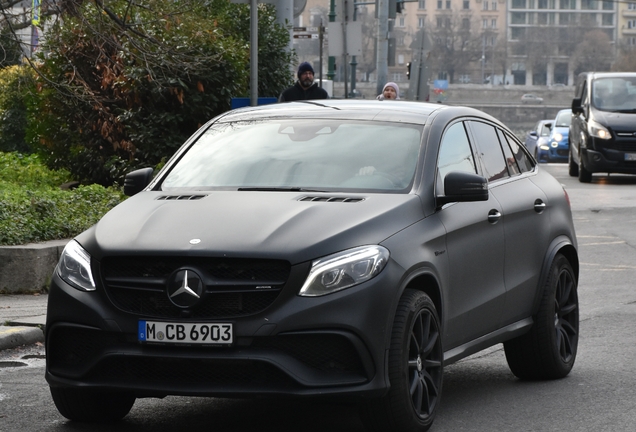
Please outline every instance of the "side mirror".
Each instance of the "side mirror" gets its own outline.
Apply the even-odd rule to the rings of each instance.
[[[536,131],[532,131],[528,134],[532,137],[536,138],[538,137],[538,133]]]
[[[583,114],[583,109],[581,103],[581,98],[574,98],[572,101],[571,110],[572,108],[572,114],[576,115],[581,114]]]
[[[126,174],[124,182],[124,194],[127,196],[132,196],[143,190],[149,184],[153,177],[153,168],[147,167],[149,168],[143,168]]]
[[[487,201],[489,197],[488,186],[487,180],[483,177],[472,173],[460,172],[449,172],[444,179],[444,184],[445,196],[437,196],[437,206],[440,207],[447,203],[456,202],[464,202]]]

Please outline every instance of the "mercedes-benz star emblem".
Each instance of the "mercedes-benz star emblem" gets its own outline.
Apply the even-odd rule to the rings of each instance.
[[[200,276],[193,269],[180,269],[171,276],[168,283],[167,292],[168,296],[172,303],[179,307],[184,308],[194,306],[200,299],[203,293],[203,284]]]

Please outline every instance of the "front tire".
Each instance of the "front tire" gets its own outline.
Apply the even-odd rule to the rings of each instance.
[[[405,291],[399,303],[393,325],[388,370],[391,387],[387,395],[369,402],[361,407],[361,417],[368,430],[403,432],[424,432],[430,428],[437,412],[441,395],[443,374],[443,356],[439,317],[435,306],[430,298],[423,292],[409,289]]]
[[[122,392],[105,392],[86,389],[66,388],[51,387],[50,389],[53,400],[60,414],[70,420],[79,422],[96,423],[105,423],[119,421],[129,413],[135,401],[135,397],[131,394]]]
[[[590,183],[592,179],[592,174],[585,166],[583,158],[581,154],[579,154],[580,164],[579,162],[578,174],[579,182],[584,183]]]
[[[579,313],[576,276],[568,260],[562,255],[558,253],[553,262],[545,286],[539,309],[536,315],[534,324],[530,332],[504,343],[505,354],[509,366],[514,375],[523,380],[557,379],[567,376],[573,367],[577,352],[579,333]]]
[[[570,148],[570,150],[568,153],[569,155],[568,160],[569,176],[573,177],[577,177],[579,173],[579,169],[578,166],[574,161],[572,157],[572,153]]]

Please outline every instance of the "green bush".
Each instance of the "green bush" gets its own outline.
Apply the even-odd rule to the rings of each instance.
[[[11,66],[0,69],[0,151],[8,152],[15,151],[26,153],[31,152],[31,147],[25,140],[25,133],[27,125],[27,98],[33,95],[34,91],[34,75],[32,70],[25,66]]]
[[[106,188],[98,185],[82,186],[72,190],[61,190],[59,186],[69,181],[71,177],[69,171],[49,171],[35,155],[26,156],[16,153],[0,153],[0,245],[14,245],[58,239],[71,238],[95,224],[105,213],[124,199],[122,192],[114,187]]]
[[[249,91],[249,6],[231,3],[227,0],[140,0],[136,2],[115,0],[107,2],[82,2],[76,13],[62,15],[63,19],[54,23],[44,39],[38,63],[40,97],[29,106],[30,120],[26,140],[39,148],[49,168],[67,168],[80,182],[107,185],[122,181],[124,174],[133,169],[146,166],[156,167],[172,155],[191,134],[209,119],[229,110],[232,97],[247,96]],[[259,91],[261,95],[276,96],[290,83],[292,54],[287,52],[288,30],[274,23],[275,9],[262,3],[259,7]]]

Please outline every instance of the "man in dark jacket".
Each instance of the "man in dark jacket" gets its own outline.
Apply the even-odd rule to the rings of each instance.
[[[303,62],[299,66],[297,74],[298,80],[294,86],[288,88],[282,92],[279,98],[278,102],[284,102],[301,100],[324,99],[329,99],[328,93],[324,89],[319,87],[314,81],[314,71],[311,65],[307,62]]]

